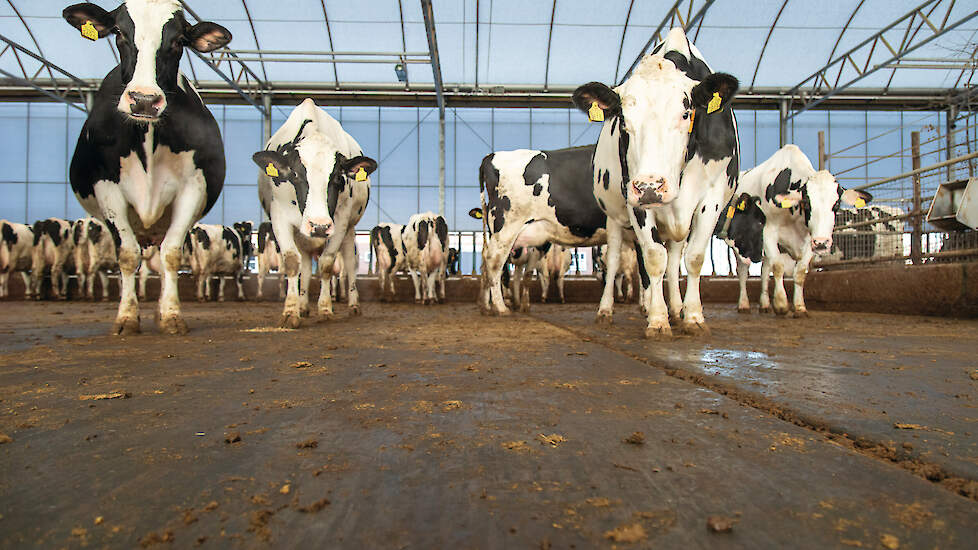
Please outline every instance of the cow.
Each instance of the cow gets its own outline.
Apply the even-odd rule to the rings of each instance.
[[[228,277],[234,278],[237,286],[239,300],[244,300],[243,279],[251,254],[251,222],[239,222],[230,227],[219,225],[196,224],[190,234],[197,282],[197,301],[205,301],[211,297],[211,279],[216,275],[219,280],[218,301],[223,303],[225,282]]]
[[[445,286],[447,262],[448,227],[444,217],[430,212],[412,214],[402,233],[402,248],[405,253],[407,264],[414,286],[416,303],[432,304],[445,301]]]
[[[75,268],[72,254],[74,243],[71,237],[72,222],[56,218],[49,218],[35,222],[33,229],[32,273],[33,293],[36,300],[42,299],[43,280],[46,271],[50,269],[52,294],[57,299],[67,299],[69,273]]]
[[[783,254],[795,261],[793,276],[794,288],[793,303],[795,317],[808,317],[804,299],[804,284],[813,256],[830,253],[833,241],[832,235],[837,212],[842,203],[861,206],[873,199],[866,191],[842,188],[831,173],[825,170],[816,171],[807,157],[797,146],[789,144],[776,151],[771,157],[756,167],[740,175],[737,189],[738,197],[725,208],[729,224],[722,220],[719,224],[728,225],[725,240],[735,251],[740,289],[738,311],[750,312],[746,288],[749,264],[762,261],[760,304],[761,312],[771,311],[772,305],[768,291],[769,273],[773,273],[775,281],[773,311],[779,315],[789,314],[789,308],[783,279],[785,270]]]
[[[273,231],[271,222],[261,222],[258,231],[257,274],[257,290],[256,301],[262,301],[264,297],[263,291],[264,281],[269,271],[273,269],[279,273],[279,296],[283,297],[285,293],[285,280],[281,258],[281,249]]]
[[[282,261],[288,281],[287,295],[280,324],[287,328],[298,328],[301,323],[301,317],[308,314],[308,287],[311,274],[312,254],[317,254],[320,271],[331,268],[337,253],[341,253],[346,265],[357,265],[355,246],[355,228],[362,216],[369,198],[370,186],[369,174],[377,168],[377,161],[365,156],[354,138],[345,132],[339,123],[309,98],[294,109],[286,121],[269,140],[264,150],[255,153],[252,158],[259,167],[259,198],[263,209],[270,218],[274,232],[282,251]],[[320,287],[318,310],[321,321],[333,318],[332,300],[325,284]],[[347,300],[351,315],[360,315],[359,296],[356,287],[356,277],[350,277]]]
[[[343,293],[344,283],[348,282],[348,272],[346,271],[342,256],[337,256],[334,260],[332,267],[320,270],[321,278],[321,284],[328,285],[331,299],[341,301],[344,295]]]
[[[138,333],[141,325],[134,277],[141,258],[140,244],[159,244],[163,260],[162,290],[159,302],[158,328],[164,333],[181,334],[189,331],[180,309],[177,279],[183,241],[191,226],[211,209],[222,190],[225,173],[225,158],[222,138],[217,122],[178,67],[185,47],[204,53],[226,46],[232,38],[228,29],[211,22],[187,23],[178,0],[129,0],[110,12],[92,3],[75,4],[62,10],[64,19],[92,41],[114,34],[120,62],[102,81],[80,135],[69,169],[70,182],[78,200],[89,214],[105,222],[111,231],[119,235],[120,302],[112,334]]]
[[[106,225],[97,219],[89,217],[80,219],[75,222],[73,230],[74,258],[79,290],[79,294],[83,294],[87,299],[95,300],[94,283],[96,276],[101,280],[101,301],[107,301],[109,297],[108,277],[106,272],[117,268],[117,256],[115,240],[113,236]]]
[[[447,263],[446,276],[453,277],[459,276],[461,271],[460,258],[460,254],[457,248],[449,247],[447,255]]]
[[[898,207],[886,205],[873,205],[868,207],[855,209],[841,208],[835,214],[835,236],[831,252],[816,259],[816,264],[837,261],[890,258],[901,264],[905,255],[903,237],[906,220],[899,217],[905,216],[905,211]],[[850,229],[845,226],[860,224]],[[901,219],[889,219],[895,217]]]
[[[509,278],[509,284],[512,293],[513,307],[522,312],[528,312],[530,305],[529,287],[527,283],[531,274],[535,271],[543,286],[546,255],[552,247],[552,243],[547,242],[540,246],[515,247],[510,255],[508,262],[512,267],[512,272]],[[550,279],[548,274],[545,279]]]
[[[503,298],[501,279],[503,268],[512,251],[518,248],[539,246],[549,242],[571,247],[603,244],[606,240],[606,216],[593,193],[590,168],[595,146],[589,145],[555,150],[528,150],[498,151],[486,156],[481,162],[479,175],[482,210],[470,212],[470,216],[483,218],[485,235],[483,250],[483,279],[478,302],[481,313],[489,315],[510,315]]]
[[[647,338],[671,338],[671,321],[690,334],[708,334],[699,293],[699,275],[721,206],[727,204],[736,187],[739,170],[739,144],[735,119],[730,104],[738,89],[739,81],[729,74],[714,73],[680,28],[673,28],[652,53],[644,57],[629,78],[614,90],[597,81],[582,85],[571,95],[576,106],[595,120],[604,120],[594,154],[592,177],[593,195],[607,216],[608,276],[596,319],[600,323],[611,323],[613,300],[610,284],[619,269],[622,228],[633,229],[638,245],[638,264],[643,290],[643,300],[648,322],[645,332]],[[678,267],[684,252],[688,278],[685,298],[680,297]],[[661,284],[668,271],[670,302],[667,309]]]
[[[634,246],[623,246],[620,253],[619,266],[614,280],[615,298],[623,301],[630,302],[637,297],[641,298],[641,291],[638,291],[639,285],[639,277],[636,252]],[[607,256],[607,244],[600,247],[592,247],[592,254],[594,269],[594,274],[602,283],[606,282],[607,269],[605,260]]]
[[[380,296],[381,301],[393,301],[396,295],[394,279],[394,274],[407,268],[407,256],[402,239],[402,234],[405,226],[400,224],[386,223],[381,223],[370,230],[370,244],[375,260],[376,271],[378,275]]]
[[[552,244],[550,248],[546,253],[542,263],[542,268],[540,274],[542,297],[542,301],[548,301],[550,284],[555,279],[559,298],[561,303],[565,303],[564,284],[565,276],[572,262],[572,253],[570,248],[557,244]]]
[[[138,269],[139,280],[138,297],[142,300],[146,299],[146,285],[150,272],[160,274],[164,271],[158,245],[150,245],[142,248],[141,255],[142,260]],[[180,250],[181,252],[179,270],[186,270],[192,273],[196,273],[196,265],[193,256],[193,246],[189,232],[185,237]]]
[[[25,291],[25,298],[33,297],[33,287],[29,273],[31,272],[34,235],[31,226],[0,219],[0,298],[5,298],[9,296],[9,276],[13,273],[20,273],[23,280]]]

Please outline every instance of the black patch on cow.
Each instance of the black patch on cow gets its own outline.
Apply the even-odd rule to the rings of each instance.
[[[445,250],[447,246],[448,234],[448,229],[446,220],[440,215],[435,218],[435,232],[441,244],[442,250]]]
[[[540,253],[544,255],[548,253],[551,248],[553,243],[548,241],[542,245],[536,247],[540,252]]]
[[[597,201],[601,210],[604,211],[606,210],[606,207],[602,199],[601,198],[597,198]]]
[[[261,223],[258,230],[258,250],[259,254],[264,252],[267,242],[275,242],[277,247],[276,239],[271,222],[266,221]]]
[[[541,193],[543,188],[541,183],[535,183],[533,187],[532,194],[535,196],[540,196]]]
[[[454,247],[449,249],[447,255],[447,263],[446,274],[450,276],[458,275],[461,272],[459,251]]]
[[[429,222],[425,220],[423,220],[418,223],[416,227],[417,235],[417,242],[419,250],[424,250],[428,240]]]
[[[644,209],[638,208],[633,208],[633,212],[639,227],[644,227],[646,222],[647,213]]]
[[[727,239],[733,243],[733,247],[740,256],[748,259],[754,263],[761,262],[763,253],[763,230],[767,219],[759,205],[761,199],[745,193],[741,195],[733,198],[729,206],[734,207],[734,215],[727,230]],[[714,232],[715,236],[720,234],[726,222],[726,216],[722,216],[718,222]],[[743,210],[736,208],[741,203],[745,204]]]
[[[800,180],[791,181],[791,177],[792,173],[790,168],[785,168],[778,173],[773,182],[767,185],[765,189],[765,199],[772,204],[777,204],[776,196],[780,194],[786,194],[790,191],[801,190],[802,185]]]
[[[243,257],[245,261],[253,255],[253,246],[251,241],[252,223],[246,221],[244,222],[237,222],[233,224],[233,228],[240,238],[242,258]]]
[[[121,236],[115,223],[110,220],[106,220],[105,223],[112,237],[116,247],[118,250],[121,246]]]
[[[41,237],[48,222],[47,220],[39,220],[34,223],[33,228],[34,237],[33,241],[33,245],[36,246],[39,244]]]
[[[642,248],[637,239],[633,243],[636,252],[638,269],[643,289],[647,289],[650,285],[650,277],[646,268],[644,254]]]
[[[73,241],[76,246],[80,244],[82,232],[84,229],[85,223],[82,219],[75,222],[73,229]]]
[[[49,219],[44,229],[45,233],[49,236],[55,246],[60,246],[63,240],[60,223],[55,220]]]
[[[203,227],[197,227],[193,229],[194,236],[200,244],[203,249],[208,250],[210,247],[210,238],[207,232]]]
[[[15,245],[18,241],[18,236],[15,231],[13,227],[8,223],[4,222],[0,228],[0,233],[2,233],[2,241],[10,245]]]
[[[610,184],[610,170],[605,170],[600,176],[603,186],[605,190],[609,190]]]
[[[511,278],[510,269],[510,262],[505,262],[501,271],[500,281],[503,288],[509,287]]]
[[[391,266],[389,267],[389,271],[393,270],[394,267],[397,262],[396,260],[398,253],[398,251],[393,241],[391,230],[390,226],[376,226],[371,234],[371,238],[374,239],[374,231],[376,231],[380,242],[386,248],[391,259]]]
[[[524,183],[528,186],[535,186],[543,176],[548,173],[547,168],[546,156],[542,153],[536,155],[529,161],[525,167],[523,175]]]
[[[103,226],[97,222],[91,221],[88,224],[88,240],[93,244],[97,245],[100,241],[102,236],[102,232]]]
[[[335,214],[339,197],[346,187],[347,183],[347,178],[342,166],[343,162],[346,160],[344,156],[336,151],[333,170],[330,175],[327,187],[327,209],[331,219]]]
[[[519,260],[522,256],[524,251],[524,247],[516,247],[518,248],[514,248],[511,254],[512,259],[517,260]]]
[[[630,181],[630,173],[628,168],[627,155],[630,140],[629,135],[625,129],[626,122],[623,115],[619,115],[620,122],[619,126],[620,128],[618,144],[619,156],[619,162],[621,169],[621,190],[624,196],[627,196],[627,186]]]
[[[232,251],[232,258],[236,259],[242,256],[242,246],[240,237],[235,230],[226,226],[223,226],[222,233],[222,238],[225,242],[225,248]]]
[[[504,227],[505,215],[511,209],[511,199],[507,196],[500,196],[498,187],[499,183],[499,171],[492,165],[494,154],[488,154],[482,161],[479,174],[480,190],[486,194],[487,200],[486,210],[492,219],[492,223],[487,225],[490,235],[498,232]]]
[[[554,208],[557,221],[568,229],[573,236],[591,239],[597,231],[606,227],[607,218],[594,196],[593,187],[593,171],[589,169],[595,150],[595,145],[544,151],[546,171],[549,175],[548,204]]]

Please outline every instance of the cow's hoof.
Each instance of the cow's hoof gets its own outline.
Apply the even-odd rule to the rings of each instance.
[[[280,328],[294,329],[298,329],[301,325],[301,318],[298,312],[291,312],[287,313],[284,313],[281,318],[279,324]]]
[[[650,325],[645,329],[644,333],[645,339],[658,340],[667,340],[672,338],[672,330],[669,324],[664,324],[660,325]]]
[[[677,327],[681,326],[683,322],[681,314],[670,314],[668,319],[670,326]]]
[[[802,310],[795,310],[793,313],[793,317],[796,318],[809,318],[810,316],[809,312],[805,309],[800,309]]]
[[[354,317],[361,316],[362,314],[361,310],[359,305],[354,305],[349,307],[349,316]]]
[[[303,308],[305,309],[301,309],[299,315],[303,318],[308,318],[310,315],[310,310],[307,308]]]
[[[644,305],[640,305],[640,312],[642,317],[646,317],[648,316],[648,312],[645,306]]]
[[[510,316],[512,313],[510,309],[502,309],[500,310],[493,310],[493,315],[503,317]]]
[[[197,296],[197,302],[201,303],[205,303],[207,301],[206,298]]]
[[[772,310],[770,306],[762,306],[759,308],[759,312],[762,313],[771,313]]]
[[[682,329],[684,333],[692,336],[698,336],[703,337],[710,336],[710,328],[703,322],[684,322],[682,325]]]
[[[335,314],[330,311],[320,311],[318,314],[317,322],[322,323],[331,321],[335,318]]]
[[[566,302],[564,298],[561,298],[560,301],[561,304],[565,304]]]
[[[750,314],[751,310],[749,306],[747,307],[738,307],[737,312],[740,314]]]
[[[520,305],[519,311],[522,313],[529,313],[530,311],[530,305],[527,303],[525,303]]]
[[[596,316],[595,321],[596,324],[602,326],[611,326],[613,319],[612,313],[599,311]]]
[[[189,333],[189,329],[183,318],[179,316],[171,316],[160,320],[158,329],[164,334],[177,335],[181,335]]]
[[[219,303],[223,303],[225,302],[225,298],[222,296],[217,299],[217,300]]]
[[[140,333],[140,322],[138,317],[135,318],[117,319],[114,324],[112,330],[112,334],[122,336],[132,335]]]
[[[790,312],[789,308],[786,306],[782,308],[778,307],[774,307],[774,313],[779,316],[786,316]]]
[[[422,300],[418,298],[415,298],[415,304],[422,304]]]

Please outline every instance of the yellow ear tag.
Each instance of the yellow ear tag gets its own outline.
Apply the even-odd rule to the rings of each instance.
[[[367,179],[367,174],[364,168],[360,167],[358,171],[356,172],[355,177],[355,181],[366,181]]]
[[[81,26],[80,30],[83,37],[88,39],[94,41],[98,40],[99,34],[96,28],[91,21],[86,21],[86,23]]]
[[[737,208],[739,210],[744,211],[746,206],[746,202],[742,200],[738,205]]]
[[[271,161],[265,168],[265,173],[270,177],[278,177],[279,173],[277,169]]]
[[[598,105],[597,101],[593,101],[588,111],[588,116],[590,121],[595,122],[600,122],[604,120],[604,114],[602,109]]]
[[[860,198],[858,198],[855,202],[856,209],[857,208],[861,208],[866,206],[866,203],[864,199]]]
[[[708,104],[707,109],[708,114],[712,113],[720,109],[722,101],[718,92],[715,92],[712,97]]]
[[[688,130],[688,133],[692,134],[691,133],[693,129],[694,122],[695,116],[695,110],[694,110],[690,112],[690,122]]]
[[[733,206],[729,206],[727,212],[726,217],[729,218],[733,218],[735,213],[735,210]]]
[[[792,206],[790,201],[786,199],[785,199],[781,201],[781,208],[786,209],[791,208],[791,206]]]

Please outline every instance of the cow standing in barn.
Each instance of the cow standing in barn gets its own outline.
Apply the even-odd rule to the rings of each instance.
[[[640,251],[638,262],[648,323],[645,333],[648,338],[672,336],[670,321],[679,324],[687,334],[708,333],[699,293],[699,278],[705,256],[721,207],[727,204],[736,186],[739,168],[739,145],[735,120],[730,104],[739,86],[736,77],[712,71],[680,28],[674,28],[650,55],[645,56],[628,79],[615,89],[594,81],[579,87],[573,94],[574,103],[593,120],[604,120],[593,159],[593,194],[607,218],[609,252],[607,260],[609,279],[613,279],[619,269],[622,228],[634,229]],[[597,316],[599,322],[611,323],[613,298],[606,285]],[[688,277],[685,298],[679,294],[679,266],[684,254]],[[670,302],[667,309],[663,294],[663,275],[668,272]]]
[[[53,296],[57,299],[67,299],[69,279],[69,273],[74,270],[74,261],[73,254],[74,242],[71,237],[72,223],[63,219],[50,218],[35,222],[33,229],[34,235],[32,257],[32,274],[33,292],[35,299],[40,300],[43,296],[42,292],[45,272],[49,270]]]
[[[211,279],[216,276],[219,280],[218,299],[219,303],[225,301],[224,292],[226,280],[230,277],[236,282],[239,300],[244,300],[243,277],[249,263],[251,254],[251,222],[237,222],[231,228],[220,225],[196,224],[190,234],[194,261],[194,269],[197,280],[197,301],[205,301],[211,298]]]
[[[115,35],[120,62],[103,80],[80,135],[70,167],[71,188],[87,212],[104,221],[111,231],[119,235],[120,303],[112,331],[115,335],[139,332],[140,322],[134,275],[141,259],[140,243],[159,244],[163,261],[162,291],[159,302],[159,330],[172,334],[187,333],[188,327],[181,314],[177,283],[183,241],[191,226],[211,209],[222,190],[225,173],[224,147],[217,122],[178,68],[185,46],[206,53],[225,46],[231,39],[230,31],[210,21],[189,25],[177,0],[129,0],[110,12],[88,2],[64,8],[63,17],[87,38],[94,40]]]
[[[415,291],[415,303],[433,304],[445,300],[445,285],[447,262],[448,226],[443,216],[429,212],[412,215],[406,225],[402,234],[402,242]]]
[[[29,274],[31,270],[34,235],[31,226],[0,219],[0,298],[5,298],[9,296],[9,276],[13,273],[21,273],[25,290],[25,297],[29,298],[33,296],[33,289]]]
[[[564,283],[566,274],[569,269],[572,262],[572,253],[570,248],[557,244],[553,244],[546,253],[542,263],[541,276],[541,281],[542,301],[546,302],[549,298],[549,290],[551,288],[551,282],[555,282],[558,292],[559,299],[561,303],[565,303]]]
[[[274,233],[271,222],[261,222],[258,231],[257,274],[257,291],[256,300],[261,302],[264,298],[264,282],[270,270],[277,270],[279,277],[279,297],[283,297],[285,293],[285,278],[281,258],[281,249]]]
[[[530,305],[529,287],[528,283],[532,274],[536,273],[543,287],[544,283],[545,257],[553,245],[549,242],[539,246],[525,247],[515,247],[509,257],[509,264],[513,267],[509,279],[509,285],[512,293],[513,307],[524,313],[529,311]]]
[[[79,290],[79,294],[83,294],[87,299],[95,300],[94,287],[95,277],[99,278],[101,286],[101,300],[108,300],[109,295],[107,271],[117,269],[117,256],[115,240],[105,224],[95,218],[83,218],[75,222],[73,230],[74,252],[74,258]]]
[[[768,290],[770,272],[775,280],[773,311],[780,315],[788,314],[789,308],[784,283],[784,254],[795,261],[793,275],[794,288],[793,301],[795,315],[801,317],[809,316],[804,301],[804,285],[813,256],[830,253],[833,241],[832,234],[837,212],[842,203],[863,206],[873,198],[864,191],[842,189],[832,174],[824,170],[816,171],[807,157],[797,146],[788,144],[780,149],[764,162],[740,176],[737,199],[724,210],[731,223],[721,220],[718,225],[727,225],[726,241],[735,251],[737,258],[737,271],[740,284],[739,311],[751,311],[746,286],[750,262],[762,261],[760,304],[761,312],[771,311],[772,305]]]
[[[396,295],[395,282],[395,273],[407,268],[407,257],[406,250],[403,245],[402,236],[405,226],[400,224],[386,223],[381,223],[370,230],[370,244],[374,255],[379,282],[380,300],[385,301],[393,301]]]
[[[253,154],[253,161],[260,167],[259,184],[259,197],[262,207],[271,220],[274,232],[282,250],[282,261],[289,282],[281,323],[282,327],[297,328],[301,323],[301,317],[309,314],[308,288],[312,270],[312,255],[317,253],[320,270],[329,269],[339,252],[347,265],[356,266],[355,229],[365,210],[370,190],[369,176],[377,167],[376,161],[363,155],[362,150],[353,137],[346,133],[339,123],[308,98],[295,108],[281,128],[271,137],[264,150]],[[332,301],[326,284],[321,284],[318,307],[320,319],[325,320],[333,317]],[[360,309],[355,277],[349,277],[348,304],[352,315],[359,315]]]
[[[146,287],[148,278],[150,273],[161,274],[164,269],[158,245],[151,245],[143,248],[141,252],[142,261],[138,270],[139,282],[138,296],[141,300],[146,298]],[[189,271],[193,274],[197,271],[192,251],[192,242],[189,232],[180,249],[181,253],[179,270],[185,270]]]
[[[639,277],[636,252],[634,246],[626,245],[621,248],[619,260],[619,266],[614,280],[615,298],[630,303],[637,295],[641,299],[641,292],[639,288]],[[606,280],[606,271],[607,245],[592,248],[592,256],[595,275],[603,284]]]

